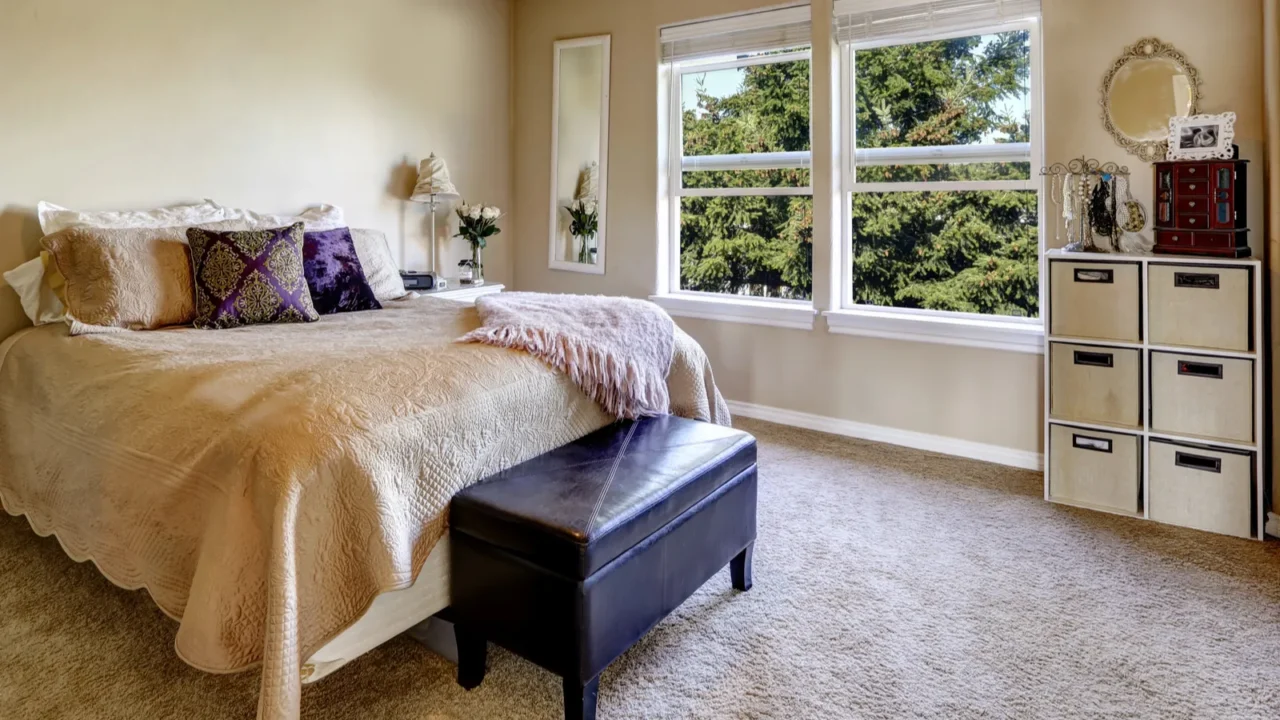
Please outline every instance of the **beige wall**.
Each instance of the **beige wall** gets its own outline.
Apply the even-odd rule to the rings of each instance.
[[[273,212],[295,211],[310,203],[327,202],[344,207],[350,225],[383,229],[408,267],[425,268],[428,227],[422,205],[404,203],[420,158],[433,151],[448,161],[456,185],[468,200],[511,207],[510,0],[129,0],[3,0],[0,11],[0,267],[4,271],[35,255],[39,232],[33,213],[37,200],[86,209],[144,207],[206,197],[222,203]],[[487,274],[502,282],[512,280],[512,232],[492,240],[486,259]],[[12,330],[18,301],[11,290],[0,288],[0,334]],[[440,240],[449,269],[468,252],[460,239]]]
[[[1133,196],[1151,209],[1153,174],[1151,165],[1125,153],[1102,127],[1099,100],[1101,80],[1122,49],[1144,37],[1154,36],[1180,49],[1200,73],[1202,94],[1199,113],[1236,112],[1236,141],[1253,164],[1261,183],[1260,144],[1264,136],[1262,65],[1262,0],[1220,0],[1212,4],[1213,21],[1194,20],[1207,6],[1199,0],[1043,0],[1045,76],[1046,160],[1061,163],[1083,154],[1102,160],[1112,160],[1130,167]],[[1251,238],[1260,254],[1262,232]]]
[[[777,4],[766,0],[652,0],[648,2],[608,2],[604,0],[520,0],[516,7],[515,76],[517,209],[514,225],[520,237],[516,262],[516,285],[525,290],[624,294],[641,297],[653,293],[656,273],[657,99],[658,28],[662,25]],[[832,417],[1032,451],[1042,445],[1042,360],[1041,356],[827,334],[821,320],[812,332],[709,321],[679,319],[679,324],[705,346],[727,398]],[[1155,35],[1181,48],[1202,71],[1205,112],[1236,110],[1238,136],[1247,139],[1262,135],[1260,0],[1226,0],[1213,4],[1213,22],[1193,21],[1206,8],[1202,0],[1044,0],[1045,112],[1046,160],[1064,160],[1083,154],[1127,163],[1134,170],[1136,195],[1150,205],[1148,169],[1113,143],[1099,122],[1098,88],[1105,70],[1124,46],[1144,36]],[[557,39],[600,33],[613,35],[613,76],[607,266],[604,277],[547,270],[544,178],[549,174],[551,43]],[[830,85],[830,71],[815,62],[814,88]],[[816,12],[830,12],[831,0],[814,0]],[[815,284],[826,282],[815,272]]]

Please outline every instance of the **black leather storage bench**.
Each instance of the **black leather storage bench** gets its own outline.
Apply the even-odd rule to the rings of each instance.
[[[456,495],[451,504],[452,601],[449,616],[454,621],[459,653],[458,683],[469,689],[478,686],[484,677],[487,642],[491,641],[563,677],[566,719],[594,719],[599,674],[612,662],[728,563],[734,588],[744,591],[751,587],[751,553],[756,534],[756,443],[751,435],[729,428],[670,416],[620,422],[501,473]]]

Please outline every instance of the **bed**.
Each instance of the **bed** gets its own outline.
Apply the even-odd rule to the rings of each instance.
[[[55,534],[72,559],[93,561],[111,582],[128,589],[146,589],[161,609],[180,623],[175,645],[181,659],[207,672],[230,673],[262,666],[260,718],[296,718],[302,681],[315,681],[446,606],[448,598],[447,504],[454,493],[488,475],[568,442],[613,421],[563,375],[524,353],[451,341],[480,324],[474,307],[452,300],[421,298],[386,303],[384,311],[330,315],[317,323],[206,331],[183,328],[70,337],[64,325],[23,329],[0,345],[0,499],[8,513],[25,515],[38,534]],[[728,417],[701,348],[677,329],[669,386],[674,414],[723,423]]]

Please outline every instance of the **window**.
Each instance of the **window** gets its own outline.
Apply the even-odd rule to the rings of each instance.
[[[809,7],[761,12],[662,30],[667,118],[665,180],[667,263],[666,294],[683,296],[687,301],[721,298],[787,306],[808,318],[806,327],[811,327],[813,208],[811,183]]]
[[[877,308],[907,316],[952,317],[1039,324],[1039,181],[1034,174],[1040,163],[1038,101],[1038,0],[941,0],[868,13],[856,10],[866,3],[837,3],[837,32],[841,41],[844,213],[842,308]]]
[[[679,290],[789,299],[810,300],[812,285],[812,192],[810,186],[809,89],[810,62],[808,49],[761,55],[748,55],[711,64],[678,65],[675,75],[680,88],[680,182],[674,194],[679,200]]]

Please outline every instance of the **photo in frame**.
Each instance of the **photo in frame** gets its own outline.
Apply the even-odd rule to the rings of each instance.
[[[1211,115],[1205,114],[1170,118],[1167,160],[1189,160],[1232,159],[1234,155],[1234,124],[1236,117],[1234,111]]]

